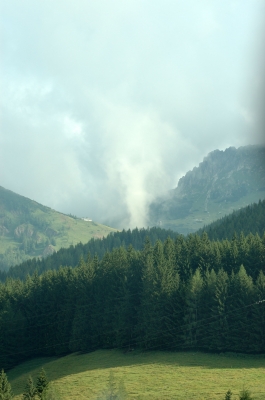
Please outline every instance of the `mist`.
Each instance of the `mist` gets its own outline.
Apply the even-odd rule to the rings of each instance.
[[[120,228],[146,226],[148,205],[158,196],[177,186],[179,178],[196,165],[212,150],[253,144],[264,143],[264,54],[263,50],[265,3],[259,0],[233,1],[170,1],[130,0],[65,1],[1,0],[1,68],[0,185],[59,211],[85,217]]]

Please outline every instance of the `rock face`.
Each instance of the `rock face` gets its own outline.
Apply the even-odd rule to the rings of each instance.
[[[29,224],[22,224],[18,226],[17,226],[15,230],[14,231],[14,236],[18,238],[22,236],[22,235],[26,235],[27,237],[31,237],[33,235],[34,231],[33,227]]]
[[[150,225],[159,225],[163,227],[169,227],[183,233],[193,232],[204,225],[229,213],[236,209],[265,198],[265,147],[257,146],[245,146],[238,149],[231,147],[223,151],[216,150],[208,154],[200,164],[180,179],[177,187],[169,193],[167,197],[161,198],[152,204],[150,208]]]

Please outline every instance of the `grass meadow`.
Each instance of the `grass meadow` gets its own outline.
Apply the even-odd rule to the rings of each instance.
[[[31,360],[19,365],[7,373],[16,400],[21,399],[28,375],[35,377],[43,366],[54,390],[57,395],[53,398],[67,400],[90,399],[94,400],[104,398],[103,393],[108,387],[110,373],[114,378],[114,382],[117,388],[122,381],[126,390],[128,399],[159,400],[165,399],[205,400],[224,399],[228,388],[233,392],[232,400],[236,400],[240,391],[244,388],[249,389],[255,400],[265,399],[265,356],[248,356],[228,354],[219,355],[196,352],[140,352],[136,351],[126,354],[118,350],[101,350],[86,354],[73,354],[59,358],[40,358]]]

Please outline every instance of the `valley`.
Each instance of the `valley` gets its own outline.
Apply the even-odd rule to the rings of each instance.
[[[265,59],[264,54],[265,0],[234,1],[90,0],[72,1],[0,0],[1,57],[0,144],[0,400],[265,400]]]

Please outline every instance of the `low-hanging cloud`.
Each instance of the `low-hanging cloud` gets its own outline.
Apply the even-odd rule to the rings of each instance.
[[[263,26],[260,16],[264,10],[264,2],[249,0],[243,2],[201,1],[176,2],[172,0],[152,2],[148,0],[141,1],[101,0],[94,2],[80,0],[76,2],[59,0],[42,2],[12,0],[8,2],[2,1],[2,66],[0,78],[2,91],[0,145],[0,185],[61,211],[91,218],[121,227],[145,226],[148,206],[156,196],[177,185],[178,179],[189,169],[196,165],[211,150],[262,142],[260,95],[253,87],[262,77],[262,58],[259,51]]]

